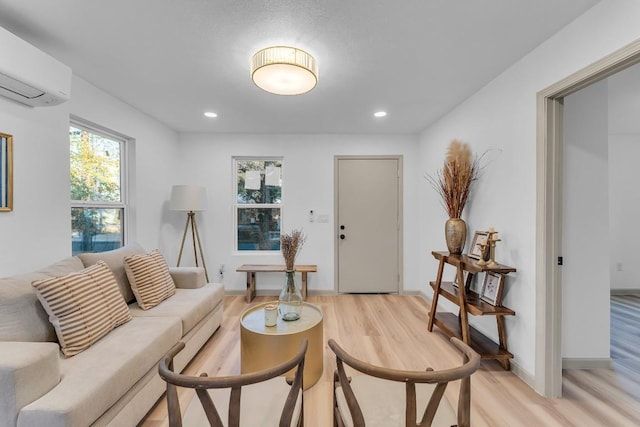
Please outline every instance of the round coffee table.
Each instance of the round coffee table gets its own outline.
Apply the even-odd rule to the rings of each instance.
[[[297,352],[303,338],[307,338],[308,344],[303,375],[303,389],[307,389],[317,382],[323,371],[323,314],[319,307],[304,302],[300,319],[293,321],[283,321],[279,315],[276,326],[265,326],[264,315],[264,306],[275,302],[266,302],[251,307],[244,311],[240,317],[241,347],[241,373],[253,372],[268,368],[281,363],[293,357]],[[293,375],[292,371],[286,375]]]

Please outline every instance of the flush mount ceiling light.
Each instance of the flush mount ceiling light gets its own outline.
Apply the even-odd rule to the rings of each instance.
[[[317,64],[315,58],[310,54],[298,48],[283,46],[276,46],[262,49],[253,55],[251,71],[252,79],[257,86],[268,92],[280,95],[296,95],[303,94],[311,90],[316,86],[318,78]]]

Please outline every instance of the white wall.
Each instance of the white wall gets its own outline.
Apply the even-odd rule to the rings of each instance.
[[[612,290],[632,289],[636,290],[640,289],[640,271],[637,267],[637,260],[640,253],[640,233],[637,226],[638,218],[640,218],[640,193],[638,189],[638,159],[640,159],[640,134],[618,134],[609,136],[609,150],[608,154],[610,165],[609,171],[610,229],[610,284]]]
[[[517,267],[518,271],[507,280],[504,304],[516,311],[517,315],[507,319],[507,331],[510,351],[515,355],[515,371],[531,382],[540,372],[535,372],[535,345],[536,329],[535,307],[536,265],[535,251],[536,207],[536,93],[640,37],[640,2],[629,0],[605,0],[595,6],[504,72],[477,93],[423,132],[420,138],[420,169],[432,173],[441,163],[446,145],[454,137],[471,143],[477,153],[494,146],[502,149],[501,155],[487,168],[476,189],[473,202],[465,213],[472,231],[493,225],[500,231],[503,241],[498,244],[497,258],[500,262]],[[431,249],[445,247],[441,228],[446,217],[438,207],[437,195],[425,184],[420,194],[421,253],[419,280],[424,282],[435,278],[437,264],[426,255]],[[493,319],[473,319],[473,323],[497,341]],[[582,329],[570,332],[587,340],[589,332]],[[535,386],[541,391],[542,378],[537,377]]]
[[[634,225],[640,216],[640,194],[637,190],[637,160],[640,156],[640,122],[637,118],[640,114],[640,63],[631,67],[608,78],[609,98],[609,154],[610,230],[610,277],[612,290],[640,290],[640,270],[634,268],[640,248],[640,230]]]
[[[157,248],[164,253],[172,246],[173,240],[165,241],[166,235],[173,236],[173,225],[166,222],[167,211],[166,207],[177,170],[176,165],[179,155],[177,148],[178,137],[176,132],[149,116],[113,97],[75,75],[72,81],[73,94],[70,104],[70,113],[83,119],[124,135],[134,140],[136,158],[132,159],[133,167],[131,200],[133,208],[131,240],[136,241],[149,250]],[[68,128],[64,137],[68,140]],[[68,169],[68,152],[66,162]]]
[[[60,106],[31,109],[0,99],[0,131],[14,135],[14,211],[0,214],[0,277],[24,273],[56,261],[71,254],[71,243],[68,128],[70,114],[125,135],[135,140],[134,179],[135,192],[133,196],[135,209],[133,238],[149,249],[156,248],[166,251],[165,230],[172,236],[172,225],[164,222],[165,206],[173,179],[178,138],[176,133],[164,125],[75,76],[72,81],[72,100]]]
[[[609,279],[609,203],[608,132],[608,81],[601,81],[566,97],[564,101],[563,144],[563,200],[562,253],[564,260],[562,270],[562,358],[596,359],[608,358],[610,345]]]
[[[181,183],[206,185],[210,201],[210,210],[198,214],[198,224],[203,242],[210,278],[216,277],[220,265],[225,264],[224,284],[227,291],[243,291],[246,287],[246,274],[234,272],[242,263],[282,263],[280,253],[255,255],[236,253],[233,248],[234,236],[232,203],[234,198],[232,156],[283,156],[283,229],[302,228],[307,235],[307,240],[297,262],[318,264],[318,272],[309,275],[309,289],[311,293],[315,291],[330,292],[334,291],[334,217],[334,173],[333,169],[334,155],[400,154],[404,157],[404,289],[416,291],[423,285],[417,280],[418,244],[417,236],[418,218],[416,191],[422,179],[417,166],[417,142],[415,137],[408,136],[340,135],[229,135],[183,134],[180,141]],[[282,286],[282,279],[274,275],[261,275],[258,279],[258,290],[275,292]],[[329,223],[308,222],[308,211],[329,215]],[[176,227],[184,225],[184,213],[170,212],[171,223]],[[176,259],[180,236],[174,235],[174,250],[168,255]]]
[[[53,107],[31,108],[0,98],[0,132],[13,135],[14,161],[14,189],[13,212],[0,212],[0,277],[24,273],[36,268],[42,267],[70,255],[71,251],[70,235],[71,231],[69,203],[70,192],[69,181],[68,103]]]

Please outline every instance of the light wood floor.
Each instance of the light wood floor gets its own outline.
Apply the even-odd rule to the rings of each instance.
[[[418,296],[368,295],[341,295],[337,296],[311,296],[308,301],[320,306],[324,313],[324,372],[317,384],[305,392],[305,425],[311,427],[332,426],[332,377],[335,366],[333,354],[325,343],[332,337],[349,352],[372,363],[406,369],[445,368],[459,362],[459,356],[440,332],[430,333],[426,330],[428,303]],[[631,365],[616,362],[616,370],[566,371],[563,377],[564,397],[557,399],[543,398],[513,374],[504,370],[494,361],[483,361],[481,367],[472,378],[472,426],[640,426],[640,373]],[[187,368],[189,374],[206,372],[210,375],[239,374],[239,314],[248,307],[242,296],[229,296],[224,299],[225,309],[223,324]],[[162,399],[140,425],[146,427],[167,426],[166,403]],[[447,390],[446,398],[456,403],[457,383]],[[184,407],[193,396],[185,391],[180,397]],[[637,350],[638,327],[628,333],[635,334],[635,345]],[[262,302],[273,298],[258,297],[253,303]]]
[[[611,343],[610,354],[612,359],[618,387],[627,394],[635,398],[636,402],[640,402],[640,295],[616,295],[611,297]]]

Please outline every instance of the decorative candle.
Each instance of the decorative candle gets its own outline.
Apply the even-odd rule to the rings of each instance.
[[[278,305],[274,303],[275,304],[269,304],[264,307],[265,322],[265,326],[271,327],[272,326],[276,326],[277,322],[278,314]]]

